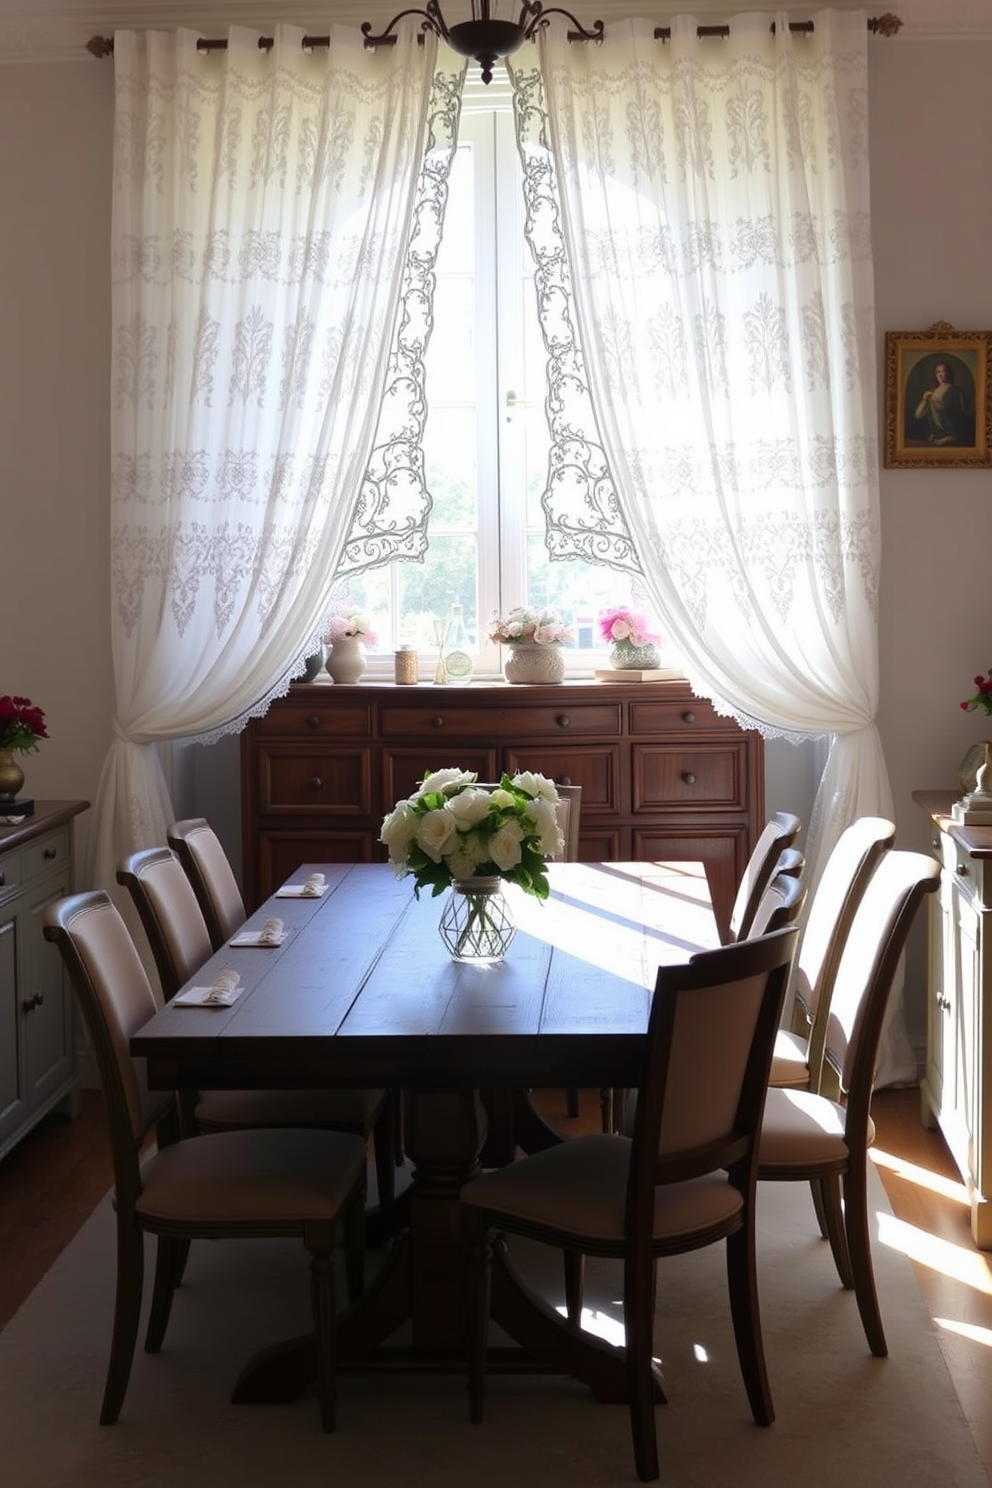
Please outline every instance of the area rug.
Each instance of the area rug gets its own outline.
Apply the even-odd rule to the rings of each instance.
[[[230,1483],[242,1488],[419,1488],[504,1488],[507,1483],[545,1488],[609,1488],[636,1482],[625,1406],[600,1406],[580,1384],[550,1376],[501,1376],[491,1379],[483,1425],[469,1426],[463,1377],[345,1376],[339,1380],[338,1431],[330,1437],[319,1433],[315,1397],[287,1406],[231,1406],[228,1396],[240,1365],[256,1348],[307,1327],[306,1275],[302,1247],[290,1242],[205,1242],[194,1245],[162,1354],[151,1357],[138,1350],[121,1420],[111,1428],[97,1425],[107,1355],[114,1274],[113,1214],[106,1199],[0,1336],[0,1481],[9,1488],[196,1488]],[[740,1379],[727,1309],[722,1245],[660,1265],[656,1338],[670,1400],[656,1411],[663,1481],[677,1488],[765,1488],[778,1484],[817,1488],[946,1488],[989,1488],[908,1260],[877,1242],[877,1280],[891,1355],[882,1361],[868,1355],[853,1295],[841,1290],[803,1185],[763,1185],[760,1194],[761,1295],[767,1357],[778,1419],[769,1430],[753,1425]],[[593,1266],[586,1299],[606,1329],[618,1318],[616,1270],[599,1262]],[[522,1260],[551,1289],[559,1268],[536,1246]],[[889,1212],[880,1185],[873,1179],[877,1211]]]

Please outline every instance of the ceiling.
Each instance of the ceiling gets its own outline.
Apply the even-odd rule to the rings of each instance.
[[[327,28],[330,22],[358,25],[362,20],[387,21],[411,0],[370,0],[360,3],[313,0],[0,0],[0,57],[1,61],[86,60],[85,44],[94,34],[109,35],[116,29],[188,26],[206,33],[236,21],[269,29],[280,21]],[[832,0],[834,9],[864,9],[870,17],[893,12],[904,22],[895,41],[957,39],[992,40],[992,0],[839,0]],[[756,8],[750,0],[683,0],[578,0],[569,7],[579,19],[642,16],[661,19],[676,14],[691,14],[711,23]],[[780,0],[766,6],[770,14],[782,9],[802,19],[822,7],[823,0]],[[440,0],[448,22],[469,16],[469,0]],[[517,17],[519,0],[504,0],[498,13]]]

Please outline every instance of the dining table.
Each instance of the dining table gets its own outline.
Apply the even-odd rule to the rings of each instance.
[[[443,899],[419,893],[387,863],[303,864],[183,988],[211,987],[222,969],[237,972],[239,993],[230,1006],[167,1004],[132,1036],[131,1053],[147,1062],[147,1082],[152,1089],[382,1087],[404,1092],[403,1146],[411,1171],[401,1225],[369,1286],[337,1318],[336,1367],[345,1370],[465,1368],[465,1305],[458,1190],[482,1169],[567,1138],[540,1115],[527,1092],[548,1087],[636,1088],[644,1082],[648,1013],[659,969],[720,943],[705,872],[701,862],[550,863],[547,900],[504,886],[517,930],[503,961],[481,965],[454,960],[437,930]],[[559,1309],[526,1282],[502,1245],[493,1263],[491,1316],[507,1343],[490,1348],[492,1370],[559,1371],[585,1382],[600,1401],[622,1401],[627,1389],[622,1350],[592,1332],[568,1326]],[[297,1399],[315,1375],[311,1340],[304,1336],[275,1342],[248,1361],[233,1390],[236,1402]],[[281,921],[282,936],[272,945],[243,944],[271,918]],[[323,876],[320,894],[302,893],[312,875]]]

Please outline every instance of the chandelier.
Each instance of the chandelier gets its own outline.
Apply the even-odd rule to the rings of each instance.
[[[396,36],[391,34],[398,21],[409,15],[423,16],[421,31],[432,31],[461,56],[475,60],[480,66],[483,83],[491,82],[494,62],[512,54],[539,30],[547,26],[552,15],[564,15],[576,29],[568,33],[569,40],[602,40],[604,28],[602,20],[594,21],[592,30],[587,30],[569,11],[555,7],[545,10],[537,0],[523,0],[518,21],[514,22],[493,17],[494,0],[472,0],[472,19],[448,26],[443,17],[438,0],[427,0],[426,8],[404,10],[394,17],[382,35],[371,36],[371,23],[365,22],[361,27],[367,48],[395,44]]]

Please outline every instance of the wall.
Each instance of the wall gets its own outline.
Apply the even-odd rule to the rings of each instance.
[[[0,389],[0,491],[5,557],[0,584],[0,691],[24,692],[47,710],[52,738],[28,763],[28,787],[36,796],[93,796],[113,726],[108,593],[109,241],[113,92],[113,65],[82,54],[78,60],[0,67]],[[922,330],[939,318],[966,329],[992,328],[990,141],[992,137],[992,37],[873,40],[870,44],[871,138],[879,364],[884,330]],[[910,799],[913,788],[950,786],[967,745],[992,730],[957,708],[976,672],[992,664],[986,565],[992,533],[992,472],[882,471],[881,703],[879,721],[895,794],[899,842],[924,848],[927,824]],[[177,763],[177,813],[219,817],[231,851],[238,852],[237,742],[231,739]],[[809,761],[789,745],[774,742],[768,749],[767,806],[808,812]],[[923,927],[919,923],[906,966],[907,1017],[914,1042],[922,1039]],[[880,446],[885,412],[879,386]]]

